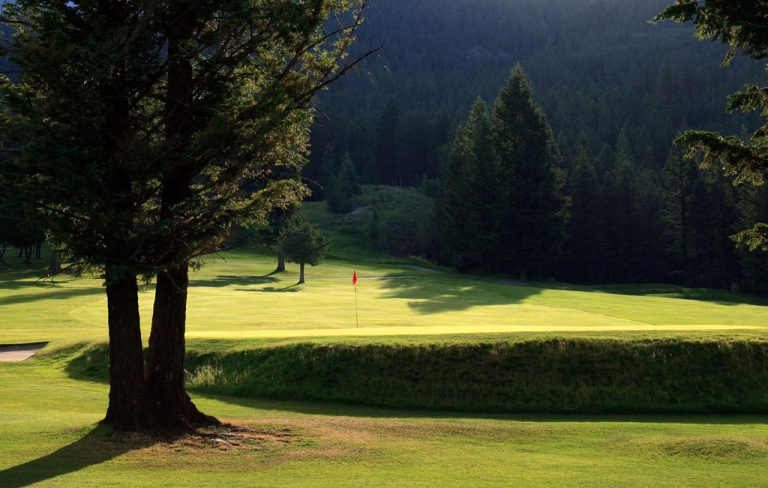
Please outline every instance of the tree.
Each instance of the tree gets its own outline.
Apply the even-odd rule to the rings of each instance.
[[[565,277],[579,281],[585,281],[593,283],[602,279],[604,275],[603,264],[607,251],[605,239],[606,215],[603,203],[603,194],[600,184],[600,177],[584,140],[580,139],[572,150],[573,155],[568,173],[565,191],[571,197],[570,218],[568,229],[568,238],[564,247],[563,258],[564,262],[560,269]]]
[[[678,271],[681,275],[683,284],[688,284],[690,279],[691,258],[692,216],[694,212],[694,187],[698,179],[698,174],[694,163],[682,157],[679,150],[673,149],[670,153],[664,170],[663,181],[663,190],[664,208],[662,216],[664,220],[667,237],[677,262]]]
[[[457,131],[443,176],[444,188],[438,213],[446,243],[447,260],[461,270],[480,269],[488,271],[514,273],[523,278],[542,274],[548,266],[557,261],[564,240],[568,200],[562,193],[564,175],[559,165],[559,156],[551,130],[541,109],[533,100],[531,86],[518,64],[499,94],[491,113],[480,98],[474,103],[468,119]]]
[[[288,261],[299,264],[300,268],[300,276],[298,284],[305,284],[305,263],[314,266],[318,265],[323,258],[325,253],[330,246],[330,242],[322,236],[316,228],[301,214],[295,214],[285,226],[280,236],[278,245],[281,253],[285,256]]]
[[[737,136],[726,136],[716,132],[702,131],[687,131],[676,142],[687,147],[686,157],[693,158],[698,155],[702,157],[701,166],[708,168],[722,168],[725,175],[733,178],[735,184],[749,183],[755,186],[763,186],[768,170],[768,87],[748,84],[742,90],[731,95],[727,107],[728,111],[739,111],[749,112],[761,109],[765,122],[746,140]],[[717,0],[677,0],[674,4],[666,8],[655,18],[656,22],[666,19],[678,22],[693,21],[697,37],[720,42],[730,47],[722,64],[728,65],[739,49],[754,59],[768,59],[768,19],[764,3],[742,0],[737,1]],[[751,228],[735,235],[736,242],[753,250],[768,250],[768,223],[757,223]]]
[[[331,178],[326,189],[326,198],[327,204],[330,210],[335,213],[345,213],[354,209],[355,205],[355,198],[360,192],[359,180],[357,171],[353,162],[349,155],[345,153],[338,170]]]
[[[273,208],[287,208],[307,194],[298,178],[274,178],[285,169],[304,165],[312,97],[367,54],[346,63],[343,57],[363,19],[364,2],[337,0],[251,2],[242,0],[224,2],[173,0],[154,2],[130,1],[72,2],[24,0],[3,4],[3,20],[14,28],[14,37],[4,52],[22,69],[18,83],[5,78],[0,86],[1,127],[9,151],[1,163],[4,183],[33,204],[56,246],[78,264],[105,273],[110,337],[110,400],[106,421],[119,430],[158,429],[186,430],[216,420],[199,412],[184,390],[184,338],[189,265],[224,242],[233,226],[263,220]],[[137,282],[140,277],[157,279],[146,371],[142,354]]]
[[[286,223],[290,218],[299,208],[298,206],[287,208],[278,208],[274,209],[270,212],[266,222],[248,229],[250,235],[245,240],[256,245],[266,247],[273,251],[276,255],[277,263],[274,273],[282,273],[286,271],[285,264],[285,258],[280,252],[278,244],[280,233]]]
[[[490,136],[491,124],[488,106],[482,99],[478,98],[473,105],[468,118],[459,128],[452,145],[443,177],[443,188],[440,200],[439,213],[440,226],[448,262],[461,271],[476,269],[490,271],[495,245],[493,224],[493,215],[497,208],[500,187],[498,167],[492,152]]]
[[[768,288],[768,252],[759,250],[751,251],[742,249],[738,252],[746,291],[764,293]],[[761,187],[747,187],[742,190],[743,194],[741,199],[739,208],[740,216],[738,229],[748,229],[753,227],[756,222],[762,222],[768,220],[768,184]]]
[[[559,156],[553,136],[545,115],[533,99],[531,84],[526,77],[521,66],[517,64],[493,106],[491,137],[494,154],[498,161],[503,188],[500,211],[496,213],[499,223],[497,228],[502,245],[497,251],[499,270],[518,274],[522,278],[541,274],[549,264],[555,261],[564,241],[568,201],[562,193],[563,177],[559,164]]]
[[[378,174],[382,178],[382,182],[386,184],[398,184],[398,167],[396,159],[397,155],[397,139],[398,129],[400,122],[400,109],[395,99],[390,97],[385,106],[378,122],[376,133],[377,138],[376,145],[376,165]]]
[[[14,246],[19,249],[19,257],[24,257],[24,264],[30,264],[34,253],[35,259],[40,259],[43,236],[39,227],[35,225],[35,221],[29,216],[34,212],[13,193],[7,189],[0,188],[0,265],[7,265],[4,258],[8,245]]]

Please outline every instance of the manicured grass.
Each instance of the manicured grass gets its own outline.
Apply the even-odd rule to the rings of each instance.
[[[194,397],[199,406],[231,422],[256,428],[287,442],[267,442],[258,449],[229,449],[129,438],[114,438],[102,429],[93,429],[106,408],[106,385],[71,379],[63,370],[74,351],[61,355],[46,354],[23,364],[0,365],[0,486],[13,487],[41,481],[41,486],[334,486],[765,486],[765,466],[768,461],[768,426],[761,417],[739,416],[720,417],[638,416],[611,417],[463,415],[367,408],[328,404],[243,400],[224,397]]]
[[[99,278],[57,279],[55,284],[38,282],[36,271],[15,266],[0,271],[0,343],[51,341],[38,357],[20,364],[0,363],[0,486],[20,486],[35,482],[59,486],[152,485],[239,486],[552,486],[753,486],[766,485],[764,467],[768,461],[768,427],[761,416],[513,416],[370,408],[324,403],[260,400],[213,395],[227,389],[197,387],[195,399],[203,410],[229,421],[265,431],[267,440],[256,449],[226,449],[135,438],[116,438],[94,425],[105,414],[107,386],[102,382],[88,380],[88,364],[73,362],[86,347],[106,339],[106,302]],[[216,353],[229,357],[241,350],[258,356],[258,348],[307,348],[310,361],[337,345],[381,351],[427,348],[442,344],[455,348],[504,347],[556,338],[665,340],[696,342],[764,341],[768,332],[768,308],[762,300],[734,294],[665,286],[581,287],[544,283],[520,285],[486,277],[463,276],[416,266],[411,261],[368,258],[362,264],[334,259],[308,271],[308,284],[296,288],[296,269],[282,276],[269,275],[274,266],[272,258],[245,250],[209,258],[207,265],[193,276],[189,310],[189,348],[193,359]],[[353,290],[350,281],[353,268],[359,271],[360,328],[355,327]],[[151,314],[152,286],[141,292],[145,339]],[[298,340],[318,347],[318,356],[308,346],[296,346]],[[372,370],[381,375],[383,363],[374,361]],[[418,380],[421,369],[404,372]],[[318,388],[333,388],[319,377]],[[337,400],[361,401],[340,395]],[[277,368],[278,376],[291,371]],[[435,370],[451,368],[448,362]]]
[[[238,251],[209,257],[205,267],[193,275],[188,307],[188,336],[192,341],[200,339],[290,339],[403,336],[490,335],[505,337],[516,334],[546,335],[588,334],[670,336],[743,335],[765,337],[768,332],[768,308],[761,300],[729,293],[692,290],[663,285],[623,287],[581,287],[547,283],[518,285],[491,278],[466,276],[414,266],[407,261],[394,261],[389,264],[359,263],[331,260],[308,270],[308,284],[294,287],[298,275],[294,266],[286,274],[270,275],[274,265],[272,257],[250,251]],[[14,268],[0,270],[0,343],[95,341],[106,340],[106,300],[100,279],[61,277],[53,283],[38,281],[37,271]],[[152,286],[141,292],[142,314],[147,325],[151,316]],[[355,295],[350,280],[354,268],[361,276],[357,291],[360,327],[355,324]],[[716,301],[696,300],[715,296]]]

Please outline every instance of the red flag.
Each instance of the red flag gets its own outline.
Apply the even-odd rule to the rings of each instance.
[[[355,285],[357,284],[358,280],[358,276],[356,271],[355,269],[352,279],[352,284]]]

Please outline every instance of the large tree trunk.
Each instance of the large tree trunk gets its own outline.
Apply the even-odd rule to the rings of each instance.
[[[298,283],[299,284],[304,284],[305,282],[305,263],[300,263],[300,277]]]
[[[188,279],[188,266],[185,261],[158,274],[148,355],[146,381],[147,409],[152,429],[182,432],[191,430],[198,426],[219,423],[216,419],[203,414],[197,409],[186,392],[184,382],[185,331]],[[168,66],[166,120],[165,128],[167,140],[172,141],[176,150],[183,154],[190,142],[195,122],[193,68],[185,44],[194,34],[193,8],[186,2],[176,0],[169,3],[169,10],[175,21],[168,25],[167,58]],[[173,208],[189,196],[191,183],[199,170],[182,157],[179,162],[175,162],[162,182],[161,218],[170,221],[176,218]],[[170,264],[180,261],[187,250],[179,240],[169,236],[170,240],[166,262]]]
[[[49,265],[47,272],[48,276],[55,276],[62,273],[62,269],[57,250],[52,250]]]
[[[135,275],[119,275],[117,269],[107,266],[107,286],[110,364],[110,382],[109,405],[104,422],[110,424],[117,430],[135,431],[144,428],[143,405],[143,388],[144,376],[137,279]]]
[[[0,240],[0,266],[6,266],[7,264],[5,260],[5,254],[7,249],[7,245],[6,241],[2,240]]]
[[[153,430],[188,431],[198,426],[217,424],[217,420],[200,412],[186,393],[184,383],[185,329],[188,283],[188,266],[184,264],[170,269],[158,275],[147,364],[146,389],[149,420]]]
[[[285,257],[281,254],[283,253],[278,253],[277,256],[277,266],[275,270],[275,273],[281,273],[286,271],[286,264]]]

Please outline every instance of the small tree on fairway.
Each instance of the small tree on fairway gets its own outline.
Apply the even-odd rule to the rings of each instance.
[[[315,227],[301,214],[296,214],[286,225],[281,233],[278,244],[280,251],[288,261],[299,264],[300,268],[300,277],[298,283],[301,284],[305,283],[305,263],[314,266],[319,263],[330,246],[329,241],[323,237]]]

